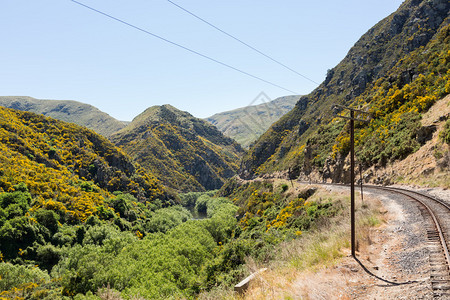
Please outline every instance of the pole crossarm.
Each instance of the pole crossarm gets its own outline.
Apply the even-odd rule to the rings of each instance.
[[[371,115],[370,114],[369,112],[358,109],[353,108],[344,106],[339,104],[334,104],[333,107],[336,107],[349,110],[356,112],[358,112],[363,114],[367,114]]]
[[[349,120],[357,121],[361,122],[365,122],[366,123],[370,121],[370,118],[369,120],[365,120],[357,118],[353,118],[345,116],[339,115],[337,117]]]
[[[347,107],[339,104],[335,104],[334,103],[333,108],[339,108],[351,111],[353,116],[349,117],[340,115],[336,116],[344,119],[357,121],[362,122],[369,122],[372,117],[370,112],[369,114],[369,112],[358,109]],[[354,117],[354,114],[355,112],[361,114],[368,115],[369,117],[369,119],[362,119]]]

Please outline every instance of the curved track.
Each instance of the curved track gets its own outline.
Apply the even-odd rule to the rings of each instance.
[[[450,256],[449,252],[450,216],[450,203],[440,199],[436,198],[424,193],[398,188],[374,186],[364,186],[369,189],[381,190],[396,194],[399,194],[415,202],[419,203],[419,208],[424,218],[428,238],[430,254],[431,282],[434,298],[443,299],[450,299]]]
[[[433,293],[433,297],[437,299],[450,299],[450,254],[449,250],[450,244],[450,202],[431,196],[425,193],[399,188],[370,185],[364,185],[364,190],[380,190],[394,194],[401,195],[407,199],[419,204],[419,209],[423,217],[425,222],[424,226],[426,230],[428,239],[428,243],[430,254],[429,260],[430,264],[430,276]],[[350,186],[347,184],[339,184],[323,184],[326,185]],[[313,183],[321,185],[321,183]],[[357,188],[359,185],[355,185]]]

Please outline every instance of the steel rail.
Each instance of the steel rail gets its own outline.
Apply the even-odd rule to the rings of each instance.
[[[432,218],[437,231],[439,235],[441,244],[447,261],[447,265],[450,271],[450,254],[448,248],[446,239],[443,231],[438,219],[437,219],[436,215],[430,207],[423,201],[406,193],[409,192],[421,196],[438,203],[444,206],[450,211],[450,207],[442,201],[427,195],[417,192],[404,189],[387,187],[375,187],[376,188],[389,191],[398,193],[403,195],[409,198],[422,204],[427,210],[429,214]],[[373,188],[374,186],[369,186]]]
[[[431,226],[429,231],[427,228],[428,239],[437,247],[442,249],[442,251],[430,249],[430,271],[431,287],[433,291],[433,298],[440,299],[449,299],[450,293],[449,277],[450,273],[450,256],[445,234],[439,221],[439,217],[442,221],[442,224],[446,223],[448,219],[446,213],[448,214],[450,210],[450,205],[441,199],[420,192],[399,188],[370,185],[365,185],[366,188],[370,189],[386,191],[394,194],[398,194],[413,200],[420,205],[420,210],[424,216],[430,217],[431,220],[424,221]],[[331,184],[317,183],[320,184],[329,185],[350,186],[347,184]],[[435,207],[434,209],[429,205],[439,205],[445,209],[443,210]],[[436,257],[435,250],[439,251],[440,258]],[[443,213],[444,213],[444,216],[438,216]],[[437,262],[440,267],[436,267]],[[356,256],[355,259],[359,262]]]
[[[424,197],[431,200],[439,203],[444,206],[449,210],[450,210],[450,204],[443,201],[443,200],[436,197],[433,197],[427,194],[416,191],[410,190],[405,189],[396,187],[381,187],[387,190],[394,190],[403,192],[407,192]],[[367,185],[368,187],[372,187],[373,186]]]
[[[401,194],[415,201],[420,203],[424,207],[432,218],[440,239],[440,243],[442,247],[447,263],[447,267],[450,272],[450,253],[447,245],[447,241],[441,226],[438,219],[432,209],[423,201],[406,193],[411,193],[428,199],[434,202],[438,203],[446,208],[450,211],[450,205],[442,200],[435,197],[432,197],[429,195],[415,191],[399,188],[393,187],[389,187],[373,185],[363,185],[367,188],[378,189],[392,192],[396,193]],[[316,184],[330,185],[345,186],[349,186],[348,184],[332,183],[313,183]]]
[[[446,208],[450,211],[450,205],[446,203],[440,199],[415,191],[399,188],[389,187],[385,187],[370,185],[366,185],[366,187],[370,188],[383,190],[392,192],[400,194],[409,198],[421,204],[426,209],[428,213],[431,217],[433,219],[434,225],[439,236],[440,243],[444,253],[445,258],[447,262],[447,268],[450,272],[450,255],[449,250],[447,245],[447,241],[439,221],[432,209],[423,201],[416,197],[419,196],[426,198],[434,202],[438,203]],[[415,197],[407,193],[409,193],[416,195]]]

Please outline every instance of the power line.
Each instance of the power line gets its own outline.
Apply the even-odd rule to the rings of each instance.
[[[309,78],[293,69],[277,60],[259,50],[238,38],[234,36],[219,28],[213,24],[198,16],[190,11],[186,9],[174,2],[170,0],[167,0],[167,1],[189,14],[210,26],[224,34],[244,45],[258,53],[278,64],[309,81],[315,83],[313,84],[320,85],[317,82]]]
[[[204,58],[231,69],[241,73],[258,80],[279,88],[294,94],[300,94],[296,92],[288,89],[257,76],[237,68],[225,63],[206,55],[182,45],[150,32],[144,29],[132,24],[115,17],[106,13],[91,7],[80,2],[73,0],[69,0],[77,4],[95,12],[112,19],[123,24],[142,32],[164,41],[168,43],[178,47],[195,54]]]

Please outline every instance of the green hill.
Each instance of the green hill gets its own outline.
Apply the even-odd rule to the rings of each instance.
[[[0,96],[0,106],[24,111],[28,111],[43,115],[67,122],[69,122],[84,126],[104,136],[108,136],[117,131],[125,127],[124,123],[115,119],[91,105],[75,101],[63,100],[42,100],[21,96]]]
[[[330,179],[335,181],[346,180],[348,173],[344,172],[345,159],[349,151],[349,136],[347,122],[333,116],[332,105],[337,104],[359,108],[370,112],[373,117],[368,124],[356,124],[356,153],[358,161],[362,163],[364,168],[372,166],[382,166],[391,161],[402,159],[419,148],[421,142],[416,138],[420,128],[421,114],[427,111],[435,101],[450,93],[450,51],[449,2],[437,0],[430,1],[408,0],[403,3],[397,11],[377,24],[361,37],[340,63],[329,71],[324,82],[310,94],[300,98],[295,108],[270,127],[258,140],[245,156],[241,165],[240,175],[245,178],[275,171],[291,169],[291,176],[307,175],[312,172],[319,172],[323,180]]]
[[[154,176],[139,166],[132,163],[129,157],[105,138],[86,128],[70,123],[60,121],[37,114],[4,108],[0,108],[0,193],[13,191],[15,185],[22,183],[26,185],[35,201],[35,207],[52,207],[70,219],[83,221],[95,212],[111,192],[120,191],[132,194],[141,201],[150,201],[158,198],[162,200],[168,199],[166,190]]]
[[[238,168],[238,164],[243,151],[239,145],[230,138],[224,136],[217,128],[203,120],[194,117],[188,113],[179,110],[169,105],[150,107],[137,117],[125,128],[110,137],[113,142],[119,146],[137,162],[153,172],[158,179],[168,186],[183,191],[200,191],[220,188],[226,179],[234,175]]]
[[[245,148],[247,148],[275,122],[294,107],[295,103],[299,100],[300,96],[284,96],[268,102],[257,105],[253,105],[225,112],[219,113],[205,119],[216,126],[221,132],[235,140]]]

